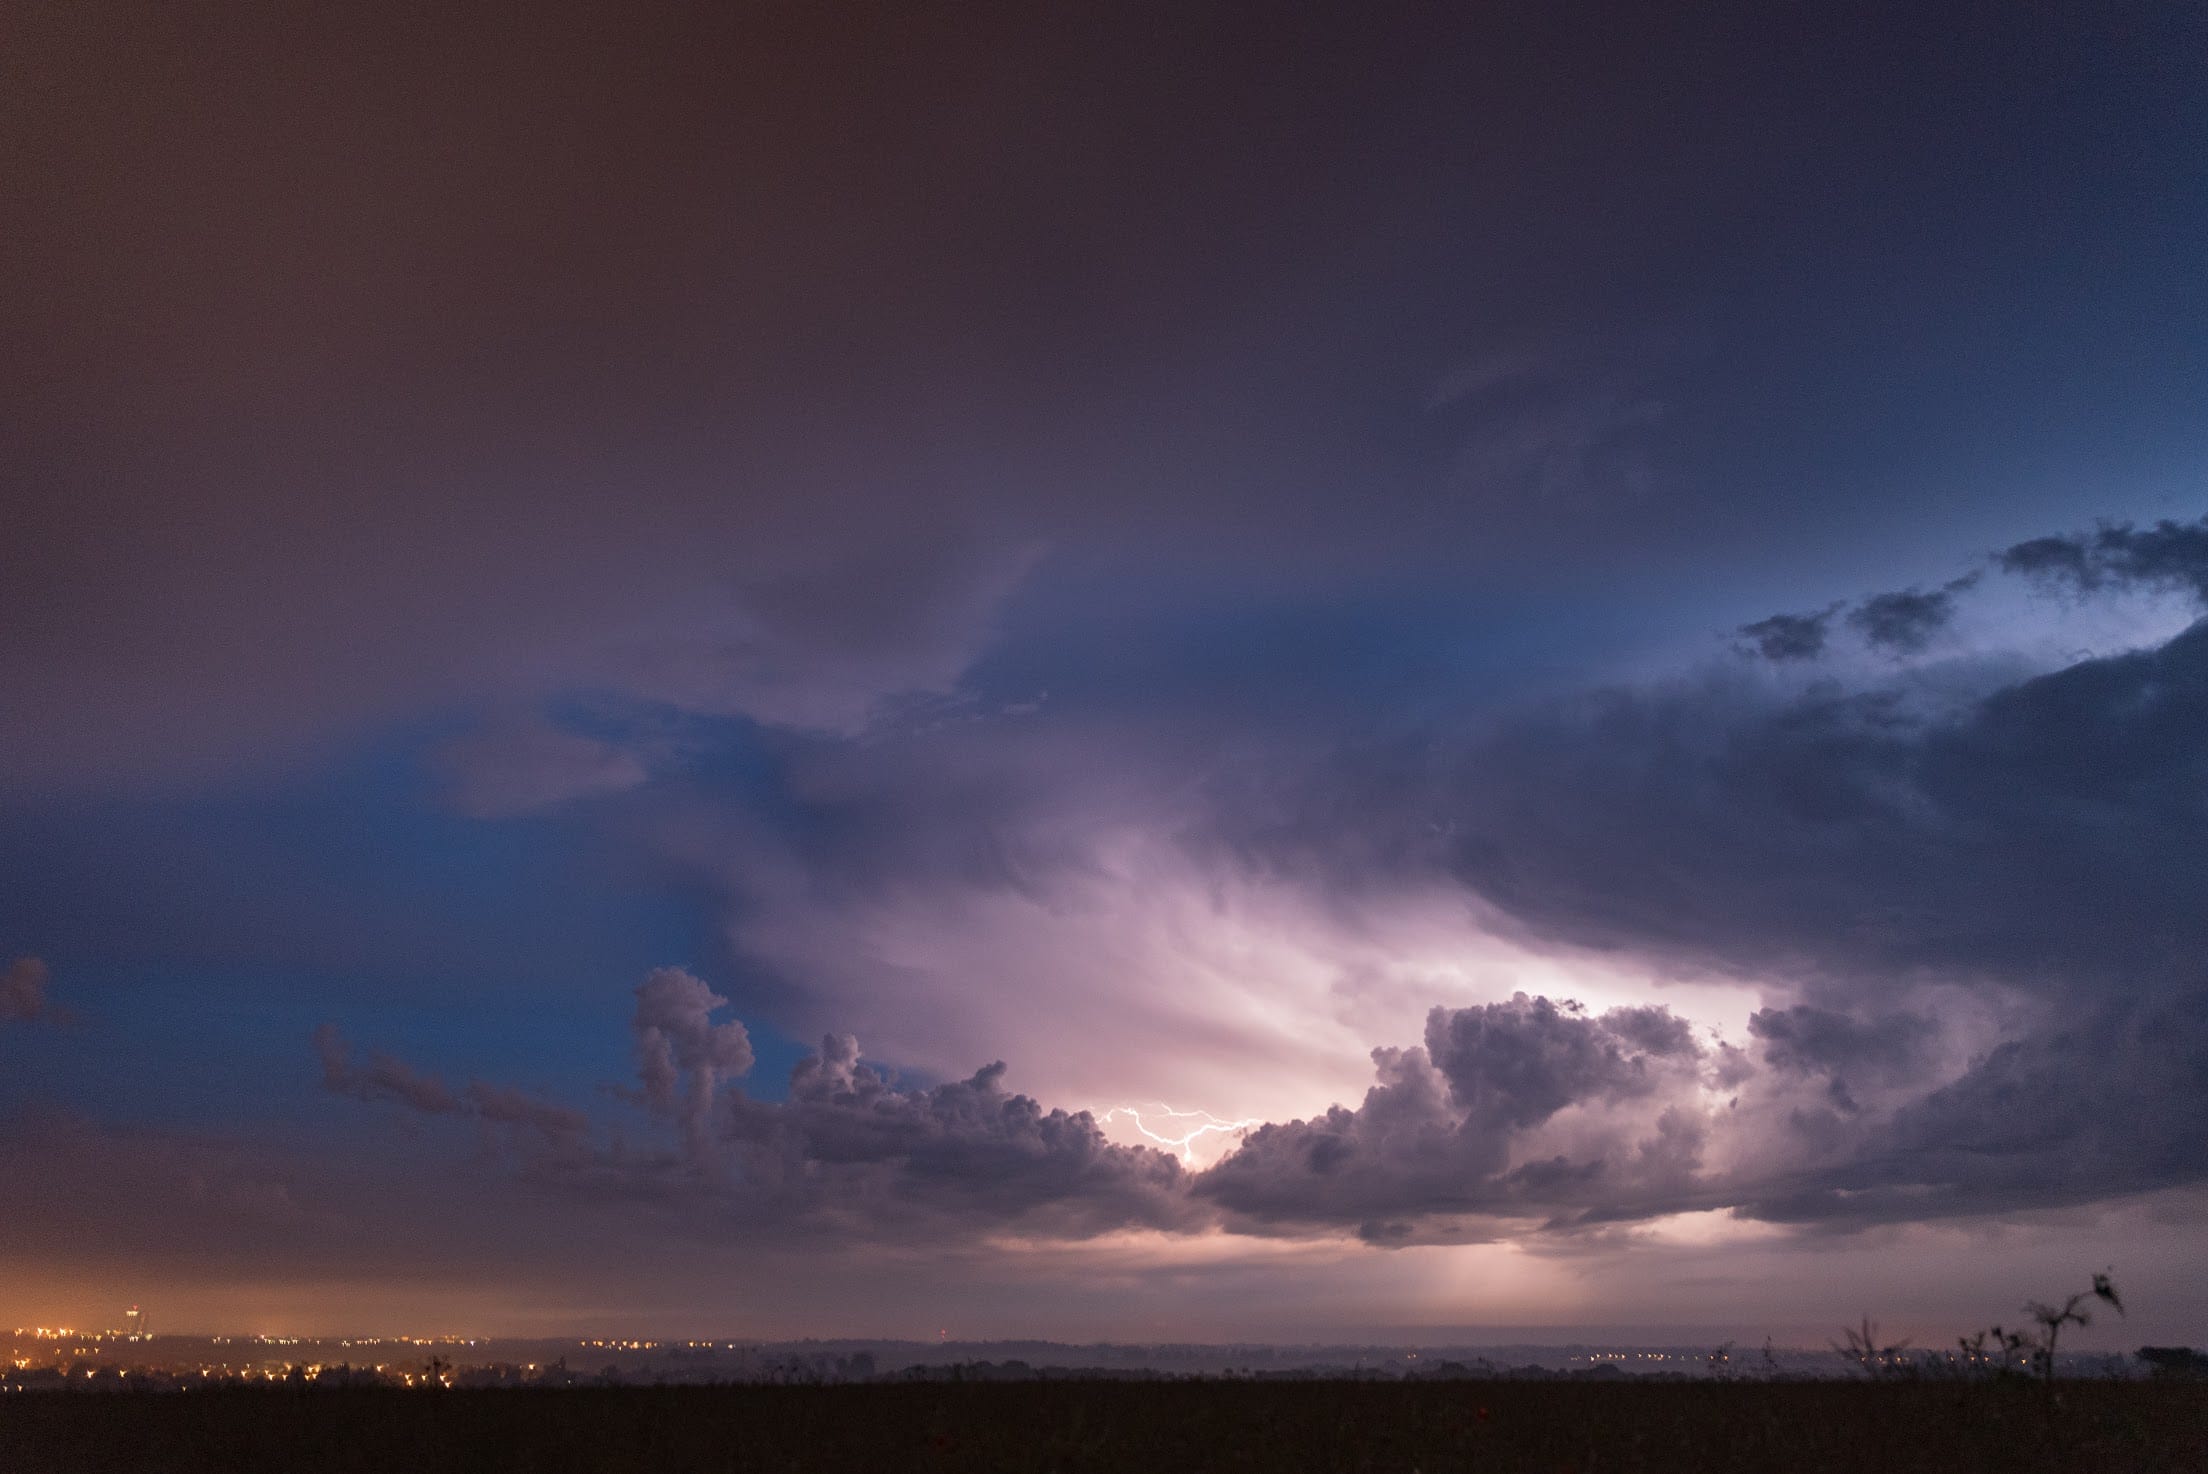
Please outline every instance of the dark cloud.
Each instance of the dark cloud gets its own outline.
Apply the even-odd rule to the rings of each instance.
[[[2104,523],[2093,532],[2044,537],[2018,543],[1996,555],[1996,563],[2005,571],[2080,594],[2125,587],[2181,591],[2208,601],[2208,516],[2190,523],[2164,519],[2143,527],[2127,522]]]
[[[15,960],[0,977],[0,1021],[34,1021],[51,1015],[47,994],[51,974],[46,964],[37,957],[24,956]]]
[[[832,1035],[794,1068],[786,1101],[734,1100],[723,1128],[745,1190],[769,1197],[781,1212],[833,1224],[872,1217],[876,1231],[895,1231],[898,1219],[948,1220],[1076,1235],[1132,1226],[1188,1226],[1197,1216],[1185,1200],[1185,1179],[1177,1159],[1156,1150],[1111,1144],[1089,1112],[1045,1111],[1034,1099],[1003,1090],[1004,1064],[993,1063],[966,1080],[903,1090],[860,1060],[855,1040]]]
[[[324,1089],[369,1102],[392,1102],[424,1114],[466,1116],[495,1124],[528,1128],[547,1147],[568,1152],[580,1147],[591,1126],[585,1115],[510,1088],[473,1081],[462,1091],[387,1054],[372,1051],[363,1065],[353,1065],[348,1045],[333,1025],[323,1024],[314,1031],[313,1043],[322,1067]]]
[[[1869,596],[1849,608],[1843,601],[1816,612],[1774,615],[1741,627],[1737,632],[1747,643],[1742,648],[1773,663],[1804,662],[1822,657],[1829,647],[1832,622],[1846,608],[1845,621],[1871,648],[1898,655],[1921,654],[1954,619],[1958,596],[1976,585],[1979,576],[1972,572],[1931,590],[1914,588]]]
[[[1359,1107],[1260,1129],[1192,1186],[1235,1230],[1273,1233],[1352,1230],[1383,1247],[1524,1233],[1537,1224],[1557,1233],[1685,1211],[1728,1209],[1743,1217],[1844,1227],[2050,1208],[2197,1184],[2208,1170],[2197,1149],[2208,1122],[2208,1012],[2200,995],[2142,1010],[2104,1009],[2096,1019],[2008,1041],[1943,1084],[1924,1086],[1928,1028],[1921,1019],[1864,1026],[1798,1009],[1760,1014],[1756,1031],[1771,1069],[1745,1097],[1714,1111],[1695,1097],[1698,1086],[1738,1086],[1754,1072],[1724,1072],[1701,1050],[1693,1067],[1659,1071],[1590,1040],[1616,1027],[1519,998],[1520,1037],[1533,1061],[1526,1106],[1467,1106],[1430,1048],[1375,1050],[1377,1082]],[[1603,1126],[1554,1143],[1539,1130],[1566,1077],[1578,1087],[1558,1111],[1623,1106]],[[1841,1069],[1906,1088],[1875,1101],[1857,1098]],[[1825,1081],[1813,1090],[1789,1083],[1807,1072]],[[1568,1077],[1550,1068],[1559,1057],[1578,1057]]]
[[[759,1100],[723,1083],[749,1071],[753,1055],[742,1024],[710,1019],[727,1001],[682,969],[662,968],[640,985],[634,1024],[643,1089],[632,1098],[675,1127],[680,1149],[669,1153],[594,1134],[582,1113],[480,1081],[460,1091],[381,1053],[355,1068],[337,1031],[326,1025],[314,1037],[327,1089],[364,1100],[389,1100],[426,1114],[460,1116],[529,1128],[538,1147],[516,1165],[540,1182],[597,1200],[628,1199],[690,1208],[723,1225],[776,1236],[923,1240],[1003,1227],[1045,1235],[1080,1237],[1125,1227],[1190,1227],[1203,1216],[1188,1198],[1181,1163],[1169,1154],[1109,1142],[1090,1113],[1050,1109],[1003,1088],[1004,1064],[991,1064],[965,1080],[908,1088],[860,1059],[854,1039],[832,1035],[793,1068],[785,1100]]]
[[[1291,1221],[1328,1203],[1334,1221],[1374,1222],[1398,1239],[1441,1212],[1538,1202],[1534,1179],[1575,1184],[1547,1205],[1588,1218],[1700,1207],[1839,1221],[1980,1213],[2199,1183],[2208,1165],[2193,1143],[2208,1100],[2208,923],[2197,901],[2208,870],[2208,621],[2157,644],[2029,674],[2002,657],[1795,688],[1724,669],[1551,700],[1453,736],[1344,749],[1265,788],[1222,788],[1237,856],[1347,896],[1441,872],[1461,882],[1525,944],[1635,958],[1661,973],[1732,979],[1776,997],[1753,1016],[1745,1045],[1704,1048],[1704,1082],[1738,1100],[1737,1112],[1673,1117],[1680,1131],[1722,1133],[1726,1170],[1631,1176],[1618,1161],[1497,1145],[1614,1068],[1617,1056],[1560,1054],[1554,1077],[1533,1068],[1501,1096],[1477,1149],[1457,1128],[1477,1114],[1445,1077],[1446,1030],[1422,1052],[1388,1051],[1366,1107],[1263,1130],[1206,1191],[1246,1213]],[[2123,565],[2131,581],[2180,583],[2193,539],[2184,525],[2058,543],[2096,569]],[[1659,1093],[1642,1104],[1643,1123],[1680,1106]],[[1586,1036],[1544,1033],[1560,1051]]]
[[[2204,937],[2190,897],[2208,832],[2208,754],[2196,738],[2208,721],[2208,626],[2194,626],[2165,645],[2095,660],[1979,692],[1915,683],[1787,696],[1714,678],[1706,683],[1614,690],[1560,704],[1505,725],[1465,752],[1451,793],[1430,796],[1449,820],[1445,844],[1456,875],[1543,934],[1562,940],[1679,954],[1722,968],[1899,989],[1940,970],[2056,989],[2181,972],[2183,947]]]
[[[1741,627],[1738,633],[1747,639],[1753,652],[1774,663],[1811,660],[1823,655],[1827,645],[1829,625],[1838,605],[1819,612],[1804,614],[1777,614]]]
[[[1450,1098],[1482,1132],[1501,1132],[1534,1126],[1571,1104],[1590,1098],[1613,1099],[1649,1094],[1656,1086],[1655,1070],[1666,1061],[1697,1058],[1699,1052],[1684,1022],[1660,1008],[1631,1008],[1589,1019],[1570,1004],[1561,1009],[1549,1000],[1518,994],[1509,1002],[1430,1014],[1426,1031],[1426,1052],[1449,1086]]]
[[[1761,1042],[1765,1058],[1777,1069],[1802,1073],[1857,1074],[1914,1076],[1922,1070],[1938,1032],[1932,1021],[1916,1014],[1896,1013],[1865,1021],[1812,1005],[1799,1004],[1788,1007],[1759,1009],[1749,1020],[1750,1033]]]
[[[1904,1105],[1837,1160],[1816,1170],[1734,1189],[1741,1212],[1770,1219],[1848,1224],[1922,1220],[1947,1215],[2013,1211],[2095,1201],[2200,1182],[2208,1172],[2199,1145],[2208,1134],[2208,988],[2197,988],[2135,1007],[2112,1002],[2083,1017],[2003,1043],[1952,1081]]]
[[[949,1242],[977,1232],[1074,1239],[1125,1228],[1356,1235],[1378,1246],[1470,1240],[1719,1208],[1777,1221],[1858,1224],[2053,1206],[2198,1182],[2198,1136],[2208,1124],[2208,1014],[2197,991],[2139,1009],[2105,1005],[2092,1022],[2031,1033],[1943,1078],[1933,1024],[1913,1014],[1859,1020],[1807,1004],[1762,1010],[1752,1019],[1753,1050],[1699,1041],[1681,1018],[1651,1006],[1588,1014],[1576,1004],[1518,994],[1507,1002],[1430,1012],[1422,1046],[1373,1050],[1376,1081],[1357,1107],[1255,1128],[1217,1165],[1192,1177],[1170,1154],[1109,1142],[1090,1113],[1051,1109],[1004,1089],[1002,1062],[943,1085],[908,1086],[861,1060],[855,1040],[832,1035],[793,1068],[786,1098],[764,1101],[732,1087],[707,1096],[702,1143],[686,1118],[673,1153],[594,1136],[581,1114],[479,1082],[461,1094],[387,1057],[355,1071],[332,1033],[318,1036],[332,1090],[428,1112],[530,1127],[539,1146],[516,1165],[538,1183],[600,1204],[624,1201],[682,1212],[700,1232],[737,1231],[788,1243]]]
[[[1957,596],[1977,584],[1978,576],[1974,572],[1933,590],[1912,589],[1870,596],[1848,612],[1846,621],[1873,647],[1904,655],[1921,653],[1954,619]]]
[[[2174,1022],[2202,1009],[2201,858],[2208,848],[2208,633],[2203,624],[2162,644],[2020,677],[2013,661],[1983,659],[1795,690],[1726,670],[1557,699],[1458,735],[1333,749],[1265,776],[1251,765],[1220,774],[1188,829],[1223,837],[1217,862],[1308,881],[1333,904],[1446,875],[1465,885],[1532,946],[1582,947],[1757,985],[1782,999],[1754,1014],[1744,1046],[1697,1043],[1675,1015],[1621,1010],[1589,1020],[1543,1001],[1434,1015],[1424,1048],[1377,1052],[1379,1080],[1359,1107],[1259,1128],[1196,1192],[1246,1226],[1362,1226],[1379,1243],[1478,1230],[1484,1216],[1637,1216],[1680,1207],[1737,1207],[1783,1215],[1868,1213],[1867,1183],[1929,1216],[1972,1212],[2090,1195],[2084,1140],[2067,1131],[2094,1098],[2082,1044],[2057,1045],[2065,1021],[2084,1030],[2138,1089],[2137,1109],[2186,1122],[2208,1082],[2151,1055],[2147,1037],[2189,1038]],[[2026,1060],[2062,1058],[2038,1071],[2018,1122],[2049,1112],[2035,1153],[2014,1133],[1971,1153],[1934,1151],[1943,1119],[1971,1141],[1966,1103],[2001,1098]],[[1896,650],[1942,629],[1970,581],[1864,600],[1866,640]],[[2194,1181],[2208,1165],[2143,1145],[2125,1190]],[[1588,1140],[1547,1141],[1560,1112],[1617,1118]],[[1715,1116],[1681,1091],[1686,1080],[1739,1099],[1739,1118]],[[1730,1167],[1713,1177],[1697,1166],[1712,1132],[1725,1134]],[[1969,1003],[1952,1025],[1922,1000],[1936,986]],[[1059,862],[1042,853],[1017,867],[1021,886]]]
[[[1759,1012],[1750,1027],[1773,1068],[1828,1078],[1831,1106],[1847,1117],[1867,1112],[1865,1083],[1922,1097],[1834,1144],[1829,1176],[1755,1208],[1785,1216],[1960,1213],[2198,1181],[2208,1161],[2181,1144],[2208,1105],[2201,1041],[2208,1026],[2208,930],[2197,902],[2208,837],[2208,622],[2159,645],[1973,690],[1916,683],[1788,696],[1720,681],[1601,694],[1522,720],[1468,754],[1448,806],[1453,871],[1541,938],[1626,950],[1807,990],[1810,1002]],[[2009,1001],[2008,1040],[1974,1063],[1955,1062],[1909,999],[1943,981]],[[1716,1190],[1744,1202],[1759,1190],[1745,1180]]]
[[[754,1054],[725,997],[687,970],[658,969],[635,990],[636,1100],[673,1131],[667,1151],[594,1134],[580,1113],[480,1082],[461,1090],[381,1054],[355,1066],[333,1030],[317,1034],[329,1089],[426,1113],[518,1127],[522,1171],[571,1193],[671,1205],[764,1237],[917,1240],[996,1230],[1075,1237],[1127,1227],[1359,1234],[1377,1245],[1469,1238],[1536,1223],[1564,1229],[1699,1208],[1840,1224],[2044,1206],[2197,1182],[2208,1170],[2195,1148],[2208,1102],[2208,936],[2195,905],[2208,835],[2208,701],[2208,621],[2157,645],[2019,678],[2011,664],[1965,662],[1801,690],[1728,669],[1540,703],[1448,742],[1328,749],[1321,766],[1293,770],[1300,808],[1236,831],[1266,792],[1241,780],[1209,786],[1189,822],[1234,836],[1214,857],[1309,880],[1304,864],[1348,865],[1334,891],[1444,877],[1468,888],[1534,945],[1588,947],[1754,982],[1783,997],[1753,1014],[1744,1047],[1702,1040],[1668,1009],[1635,1006],[1594,1014],[1542,997],[1430,1012],[1421,1046],[1374,1050],[1375,1082],[1358,1105],[1258,1127],[1216,1167],[1193,1176],[1168,1154],[1110,1143],[1093,1120],[1006,1090],[1002,1063],[943,1084],[905,1084],[834,1034],[794,1069],[785,1099],[759,1099],[737,1086]],[[1013,851],[1033,799],[993,763],[859,832],[883,876],[842,874],[847,885],[941,871],[1016,893],[1081,857],[1078,850]],[[857,758],[825,746],[801,793],[829,810],[868,789]],[[959,827],[936,816],[980,813],[995,842],[976,855],[939,852]],[[1953,1028],[1922,999],[1933,985],[1972,1002]]]
[[[2202,997],[2193,957],[2208,945],[2192,900],[2208,845],[2208,794],[2208,625],[2160,645],[2020,677],[2012,660],[1965,661],[1795,690],[1727,669],[1559,699],[1442,739],[1321,747],[1311,761],[1240,765],[1209,779],[1183,826],[1213,863],[1309,883],[1334,906],[1445,875],[1465,885],[1532,946],[1581,947],[1754,984],[1783,1000],[1756,1012],[1744,1046],[1697,1042],[1676,1015],[1634,1009],[1586,1019],[1543,1000],[1435,1016],[1423,1048],[1377,1052],[1378,1082],[1359,1107],[1264,1127],[1196,1187],[1197,1199],[1267,1231],[1357,1227],[1378,1242],[1415,1241],[1505,1217],[1623,1218],[1687,1207],[1736,1207],[1783,1216],[1868,1216],[1867,1183],[1932,1217],[2017,1203],[2091,1195],[2089,1172],[2058,1170],[2053,1156],[2086,1150],[2065,1128],[2093,1099],[2082,1045],[2055,1046],[2062,1020],[2080,1021],[2139,1090],[2138,1110],[2166,1092],[2165,1120],[2185,1121],[2203,1081],[2150,1057],[2138,1020],[2160,1016],[2165,1040]],[[908,786],[952,798],[873,833],[857,821],[831,829],[839,844],[889,845],[881,879],[944,874],[1008,895],[1049,894],[1050,876],[1085,863],[1081,851],[1025,846],[1039,833],[1003,764],[956,772],[971,787]],[[1964,1103],[1999,1098],[2026,1059],[2075,1059],[2034,1075],[2046,1161],[2004,1136],[1974,1157],[1932,1150],[1944,1119],[1969,1140]],[[1968,578],[1915,600],[1870,639],[1890,647],[1938,629]],[[2134,1188],[2193,1181],[2183,1153],[2141,1148]],[[848,776],[832,761],[814,779],[813,797],[849,797]],[[1684,1093],[1687,1080],[1740,1101],[1733,1119]],[[1969,1003],[1953,1025],[1922,999],[1936,986]],[[1724,1173],[1699,1168],[1714,1133],[1726,1140]]]
[[[1694,1114],[1666,1101],[1692,1092],[1705,1057],[1682,1021],[1657,1008],[1619,1009],[1597,1016],[1520,993],[1507,1002],[1429,1014],[1423,1048],[1374,1050],[1377,1081],[1356,1110],[1336,1106],[1320,1117],[1261,1126],[1197,1181],[1196,1192],[1248,1226],[1359,1226],[1373,1242],[1398,1243],[1445,1232],[1503,1217],[1546,1217],[1567,1205],[1637,1199],[1661,1186],[1675,1191],[1698,1164],[1702,1128]],[[1569,1108],[1608,1106],[1636,1102],[1638,1125],[1580,1142],[1578,1152],[1526,1146],[1529,1134]]]

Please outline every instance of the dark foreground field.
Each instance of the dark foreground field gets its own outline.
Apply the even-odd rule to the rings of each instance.
[[[1132,1383],[1054,1383],[496,1391],[218,1391],[170,1395],[17,1394],[0,1401],[0,1470],[284,1474],[540,1471],[677,1474],[693,1471],[901,1470],[1348,1471],[1753,1471],[1757,1474],[2076,1470],[2084,1474],[2208,1470],[2208,1390],[2196,1384],[2084,1383],[2063,1386],[2054,1405],[2037,1386],[1956,1384]]]

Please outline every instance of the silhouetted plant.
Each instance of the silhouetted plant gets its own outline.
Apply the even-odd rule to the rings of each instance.
[[[2034,1364],[2043,1381],[2052,1384],[2060,1333],[2067,1324],[2083,1327],[2091,1324],[2091,1308],[2081,1308],[2087,1300],[2097,1299],[2113,1306],[2120,1315],[2126,1313],[2108,1272],[2094,1274],[2090,1290],[2070,1295],[2059,1308],[2035,1300],[2024,1307],[2042,1329],[2034,1349]]]
[[[1881,1344],[1877,1324],[1866,1315],[1857,1327],[1843,1327],[1844,1342],[1832,1342],[1832,1349],[1845,1360],[1854,1364],[1867,1375],[1874,1378],[1908,1375],[1915,1370],[1914,1361],[1908,1354],[1910,1342],[1905,1338],[1897,1342]]]
[[[2108,1272],[2094,1273],[2090,1289],[2070,1295],[2060,1306],[2032,1300],[2024,1307],[2039,1329],[2007,1329],[2000,1325],[1958,1342],[1967,1360],[1979,1363],[1997,1359],[1996,1373],[2016,1373],[2019,1365],[2052,1388],[2061,1333],[2066,1326],[2090,1326],[2093,1314],[2088,1301],[2100,1300],[2124,1314],[2124,1306]]]
[[[2013,1370],[2007,1362],[2016,1355],[2015,1338],[1996,1327],[1957,1339],[1961,1369],[1964,1375],[1990,1372],[1997,1375]]]

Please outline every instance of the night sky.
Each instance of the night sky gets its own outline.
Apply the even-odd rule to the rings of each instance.
[[[0,1322],[106,1324],[138,1301],[164,1329],[1304,1339],[1465,1327],[1833,1327],[1866,1311],[1938,1343],[2112,1267],[2133,1313],[2107,1344],[2199,1337],[2208,1321],[2208,362],[2208,19],[2193,5],[409,6],[24,4],[0,24]]]

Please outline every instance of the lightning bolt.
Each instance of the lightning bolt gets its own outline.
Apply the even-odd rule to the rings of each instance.
[[[1124,1105],[1091,1112],[1100,1123],[1109,1123],[1120,1117],[1126,1117],[1142,1135],[1176,1152],[1185,1164],[1194,1165],[1193,1144],[1201,1137],[1212,1134],[1238,1136],[1264,1123],[1259,1119],[1226,1120],[1207,1111],[1174,1109],[1160,1101],[1145,1107]],[[1178,1130],[1178,1135],[1166,1133]]]

